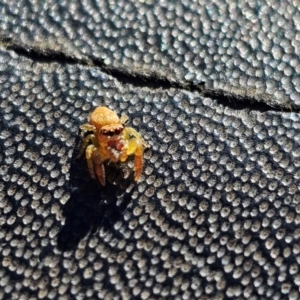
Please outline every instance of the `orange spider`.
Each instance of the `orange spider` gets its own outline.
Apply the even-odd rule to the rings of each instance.
[[[142,172],[144,148],[148,146],[139,133],[134,129],[130,127],[125,127],[128,117],[126,116],[118,117],[116,113],[106,107],[97,107],[92,113],[88,124],[80,126],[81,130],[94,132],[92,134],[88,134],[84,139],[80,150],[78,156],[79,157],[83,154],[84,150],[90,175],[94,179],[98,178],[99,182],[104,186],[106,185],[105,170],[103,163],[104,161],[108,160],[112,162],[125,162],[130,155],[135,155],[135,159],[134,163],[135,169],[134,181],[138,181]]]

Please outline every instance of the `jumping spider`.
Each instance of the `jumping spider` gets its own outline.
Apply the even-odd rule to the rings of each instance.
[[[106,185],[105,169],[103,163],[108,160],[115,163],[118,162],[125,162],[130,155],[135,155],[134,166],[135,173],[134,180],[138,181],[141,175],[143,164],[143,156],[144,148],[148,147],[148,146],[139,133],[134,128],[124,126],[128,120],[127,116],[118,117],[116,113],[106,107],[101,106],[95,109],[90,116],[89,123],[80,126],[81,130],[94,133],[89,134],[84,138],[79,152],[78,157],[82,156],[84,149],[90,176],[95,179],[98,178],[99,182],[104,186]]]

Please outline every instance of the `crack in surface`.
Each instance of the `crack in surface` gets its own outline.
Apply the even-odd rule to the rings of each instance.
[[[292,113],[299,113],[299,107],[291,104],[287,107],[288,106],[281,106],[277,104],[271,104],[264,102],[263,97],[259,100],[253,97],[245,96],[238,95],[234,93],[230,93],[220,90],[216,91],[209,89],[203,89],[201,96],[216,100],[217,104],[236,110],[240,110],[247,109],[250,111],[271,112],[271,111],[275,112]]]
[[[200,96],[210,98],[217,101],[218,104],[227,107],[237,110],[247,109],[250,111],[256,111],[265,112],[269,111],[284,112],[292,112],[299,113],[299,108],[291,103],[289,107],[283,105],[273,104],[271,105],[265,102],[263,98],[259,100],[253,97],[237,95],[238,94],[217,90],[207,89],[204,82],[197,84],[188,81],[181,83],[172,81],[165,77],[160,77],[156,74],[149,75],[127,71],[126,69],[119,69],[106,65],[102,59],[88,58],[80,58],[72,56],[60,51],[56,51],[49,49],[43,49],[36,47],[29,47],[25,45],[21,45],[14,42],[9,38],[0,38],[0,46],[4,47],[5,49],[14,51],[18,55],[25,57],[40,63],[50,63],[54,62],[62,64],[70,64],[74,65],[78,64],[84,66],[97,67],[104,73],[114,78],[123,84],[127,84],[141,88],[146,87],[152,89],[167,89],[174,88],[191,92],[197,92]]]

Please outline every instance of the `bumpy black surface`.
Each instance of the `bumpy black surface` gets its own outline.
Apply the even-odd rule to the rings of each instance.
[[[224,3],[204,4],[184,3],[155,5],[147,1],[124,5],[121,1],[97,4],[91,1],[72,4],[44,1],[43,7],[26,1],[1,4],[0,26],[4,37],[0,54],[0,277],[0,299],[298,299],[300,282],[299,259],[300,213],[300,150],[299,141],[300,118],[298,112],[297,70],[299,63],[297,52],[296,8],[287,5],[284,12],[278,5],[247,8]],[[87,121],[89,113],[98,105],[106,105],[118,113],[129,115],[131,125],[139,130],[150,146],[146,152],[143,176],[138,184],[132,183],[132,160],[123,165],[107,166],[109,185],[104,189],[89,177],[84,159],[75,159],[80,141],[79,126]],[[255,106],[247,102],[248,98],[264,101],[264,105]],[[204,91],[196,85],[201,81],[209,91]],[[244,101],[242,106],[235,106],[235,100]],[[229,98],[218,97],[230,92]],[[253,48],[243,51],[246,44]],[[171,40],[163,35],[170,32]],[[134,81],[130,73],[138,77]],[[239,87],[239,93],[231,87]],[[277,104],[276,110],[269,105]]]
[[[102,63],[109,68],[125,70],[130,73],[159,76],[185,85],[205,83],[206,88],[221,94],[232,94],[241,99],[248,98],[267,102],[272,105],[278,105],[287,108],[300,106],[299,83],[300,48],[298,19],[300,11],[298,3],[284,3],[278,0],[257,2],[237,1],[213,1],[209,0],[193,1],[154,1],[150,0],[130,2],[126,0],[110,1],[94,1],[90,0],[76,1],[16,1],[6,0],[0,5],[1,19],[0,27],[2,36],[28,48],[38,48],[43,52],[55,51],[91,63]]]

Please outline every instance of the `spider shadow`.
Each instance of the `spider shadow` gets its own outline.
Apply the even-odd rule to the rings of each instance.
[[[133,182],[133,175],[127,165],[123,166],[119,164],[105,164],[107,183],[105,187],[101,186],[99,182],[91,178],[87,168],[85,158],[76,159],[73,153],[70,171],[70,198],[63,208],[63,214],[65,218],[65,223],[58,235],[57,243],[59,251],[67,251],[75,249],[81,240],[89,234],[95,234],[99,228],[105,231],[109,231],[117,221],[123,219],[123,213],[127,207],[131,200],[135,186]]]

